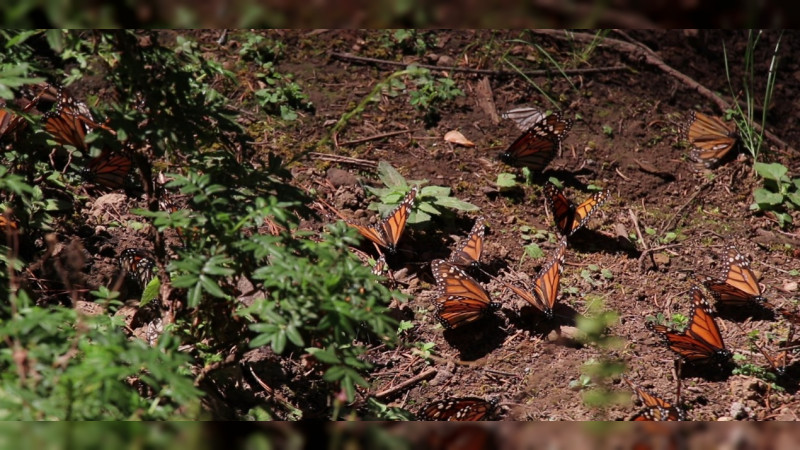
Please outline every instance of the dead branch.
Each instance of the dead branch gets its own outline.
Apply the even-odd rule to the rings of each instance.
[[[379,399],[389,397],[415,384],[428,378],[433,377],[437,373],[437,369],[431,368],[393,387],[380,392],[375,394],[375,397]]]
[[[599,46],[630,55],[632,59],[639,60],[656,67],[680,81],[690,88],[695,90],[702,96],[713,102],[722,113],[732,106],[728,102],[703,85],[688,76],[666,64],[656,53],[643,44],[637,42],[631,43],[607,37],[602,40]],[[594,41],[596,36],[585,33],[567,33],[562,30],[531,30],[531,32],[563,40],[568,39],[573,42],[577,41],[585,43]],[[766,137],[778,147],[796,152],[792,147],[771,132],[762,128],[759,124],[751,122],[751,126],[758,132],[763,132]]]
[[[522,75],[531,76],[544,76],[556,73],[554,70],[538,70],[523,72],[469,68],[467,67],[440,66],[423,64],[409,63],[357,56],[349,53],[332,53],[331,56],[340,60],[357,62],[380,65],[407,67],[411,65],[431,70],[470,73],[499,77],[518,76]],[[567,69],[562,71],[567,75],[581,75],[595,73],[599,73],[628,70],[628,66],[611,66],[609,67],[573,69]]]
[[[353,140],[349,141],[339,142],[338,145],[340,146],[344,146],[357,144],[394,136],[402,134],[406,134],[411,132],[411,130],[399,130],[397,131],[389,132],[367,137]]]
[[[353,158],[344,156],[327,154],[315,152],[309,152],[307,156],[325,161],[328,161],[357,166],[373,170],[377,168],[377,163],[373,161]]]

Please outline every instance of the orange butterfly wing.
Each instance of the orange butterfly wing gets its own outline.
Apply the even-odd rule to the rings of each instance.
[[[576,207],[556,186],[549,182],[545,184],[543,191],[553,214],[556,226],[562,236],[570,236],[585,225],[591,217],[593,213],[599,209],[608,199],[610,195],[609,191],[602,191],[594,193],[591,197]]]
[[[378,225],[374,227],[361,225],[346,221],[348,225],[355,228],[365,237],[369,239],[378,245],[383,247],[393,254],[396,250],[396,246],[404,230],[408,218],[414,205],[414,201],[417,194],[418,189],[415,185],[396,208],[390,212],[388,216],[380,221]]]
[[[484,217],[477,218],[468,236],[464,239],[450,256],[449,261],[454,264],[461,266],[478,266],[483,247],[483,240],[485,232]]]
[[[488,401],[475,397],[464,397],[434,401],[424,407],[419,411],[418,416],[419,420],[434,421],[478,421],[486,419],[492,414],[497,405],[496,400]]]
[[[561,274],[563,270],[565,252],[567,245],[567,240],[563,236],[555,250],[539,272],[533,286],[533,293],[508,284],[506,285],[519,296],[543,312],[548,320],[553,319],[553,308],[557,299]]]
[[[698,162],[703,162],[708,168],[716,165],[736,144],[738,137],[734,124],[728,125],[720,118],[693,111],[692,110],[689,120],[682,130],[683,137],[692,145],[691,157]]]
[[[546,117],[535,123],[513,142],[504,153],[500,154],[500,160],[510,165],[519,166],[526,166],[535,171],[542,171],[554,157],[559,146],[572,126],[572,120],[564,118],[559,112]]]
[[[132,163],[130,159],[126,156],[112,151],[105,147],[100,155],[92,159],[83,173],[84,177],[90,181],[104,186],[111,189],[115,189],[123,186],[124,181],[131,169]]]
[[[459,267],[447,261],[441,260],[434,260],[431,264],[432,271],[437,284],[435,301],[436,309],[436,317],[446,329],[452,329],[476,321],[486,314],[499,308],[499,304],[492,302],[489,293],[474,279],[468,275]]]
[[[754,274],[751,270],[748,260],[732,245],[728,245],[726,249],[727,259],[722,278],[706,278],[703,282],[717,301],[725,304],[738,305],[750,302],[762,303],[767,300],[761,295],[761,289]]]
[[[710,307],[703,296],[699,288],[693,287],[690,293],[693,298],[693,310],[689,326],[683,333],[678,333],[662,325],[656,325],[648,322],[647,327],[651,330],[661,335],[670,349],[677,353],[687,361],[692,362],[725,361],[731,356],[730,351],[726,349],[719,329],[711,313]]]
[[[637,386],[624,377],[623,379],[637,395],[645,407],[644,410],[637,414],[631,419],[634,421],[681,421],[685,420],[685,414],[683,410],[672,405],[659,397],[644,389]]]

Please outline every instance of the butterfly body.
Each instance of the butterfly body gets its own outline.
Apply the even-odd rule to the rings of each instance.
[[[395,209],[391,211],[387,217],[383,219],[375,226],[365,226],[346,221],[348,225],[355,228],[365,237],[379,246],[385,248],[393,255],[396,251],[396,246],[404,230],[408,218],[413,208],[418,189],[415,185],[409,192]]]
[[[703,296],[701,289],[697,287],[693,287],[690,292],[693,308],[688,327],[683,333],[676,332],[663,325],[657,325],[647,322],[648,329],[660,335],[668,347],[688,362],[696,362],[700,363],[715,362],[721,363],[727,361],[731,356],[731,352],[726,348],[718,326],[712,315],[711,308]]]
[[[535,171],[542,171],[555,156],[561,143],[572,126],[572,121],[564,118],[559,112],[546,117],[535,123],[513,142],[506,151],[500,154],[499,159],[510,166],[525,166]]]
[[[637,386],[623,376],[623,380],[631,387],[645,407],[642,411],[636,414],[631,420],[636,421],[682,421],[686,420],[684,411],[680,408],[672,405],[661,398],[644,389]]]
[[[564,260],[567,244],[566,238],[563,237],[555,250],[538,273],[533,285],[533,291],[524,290],[509,284],[508,286],[519,296],[544,313],[547,320],[552,320],[553,316],[553,308],[557,299],[561,275],[563,270]]]
[[[447,329],[452,329],[475,321],[495,310],[499,309],[500,305],[492,301],[488,292],[474,279],[468,275],[456,265],[444,260],[434,260],[431,264],[432,271],[437,284],[435,304],[436,308],[436,318]]]
[[[734,148],[738,138],[735,125],[728,125],[721,118],[692,111],[688,122],[682,127],[681,134],[692,148],[690,155],[695,161],[704,163],[705,167],[712,167],[716,165]]]
[[[478,421],[486,419],[493,413],[497,405],[497,400],[488,401],[477,397],[462,397],[435,401],[422,408],[417,415],[420,420],[433,421]]]
[[[477,218],[468,236],[460,242],[457,248],[451,254],[448,261],[456,265],[463,267],[478,267],[483,247],[483,240],[485,232],[485,220],[482,216]]]
[[[607,190],[594,193],[591,197],[580,204],[576,205],[563,194],[564,193],[549,181],[544,187],[544,194],[550,208],[554,216],[557,229],[562,236],[570,236],[585,225],[591,217],[608,199],[610,194]]]
[[[718,303],[729,305],[742,305],[748,303],[763,303],[767,300],[762,296],[761,289],[755,275],[750,268],[749,262],[732,244],[726,247],[727,258],[724,269],[720,278],[707,277],[703,282],[704,286],[709,290]]]

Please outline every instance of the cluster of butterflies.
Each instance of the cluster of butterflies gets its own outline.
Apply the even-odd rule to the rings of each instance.
[[[666,346],[680,357],[681,361],[692,364],[712,364],[723,365],[729,362],[732,354],[725,344],[715,317],[715,311],[708,302],[700,286],[694,286],[688,291],[693,303],[688,325],[683,331],[677,331],[666,326],[647,322],[646,327],[661,337]],[[726,248],[726,260],[722,274],[718,277],[707,277],[702,280],[702,284],[715,300],[718,312],[723,307],[742,307],[749,304],[760,305],[773,308],[793,323],[800,317],[797,312],[782,308],[776,308],[763,297],[761,289],[747,259],[730,243]],[[643,411],[635,416],[633,420],[685,420],[685,414],[680,407],[672,405],[663,399],[632,384],[629,380],[625,379],[638,395],[645,407]],[[779,358],[773,358],[760,348],[773,370],[780,374],[784,370],[788,353],[784,351]],[[777,361],[783,361],[783,368]]]
[[[478,267],[483,247],[484,229],[484,221],[481,216],[476,222],[469,234],[451,254],[447,260],[433,260],[431,266],[436,285],[435,305],[437,318],[446,329],[452,329],[475,321],[500,307],[498,303],[492,302],[490,296],[477,280],[468,275],[465,270],[471,267]],[[542,312],[547,319],[551,320],[554,315],[553,309],[558,297],[558,292],[569,237],[584,226],[599,207],[603,205],[608,198],[608,191],[597,192],[578,206],[568,199],[560,189],[548,182],[544,188],[544,195],[553,214],[557,230],[561,237],[553,251],[537,274],[531,288],[521,288],[499,280],[517,295]]]
[[[22,97],[17,102],[22,104],[20,111],[26,115],[44,109],[41,119],[45,131],[50,134],[55,142],[62,146],[70,146],[86,154],[91,152],[86,138],[88,133],[101,129],[114,135],[114,131],[106,125],[98,122],[94,119],[86,104],[75,99],[66,88],[44,84],[39,86],[23,89],[28,92],[39,91],[30,98]],[[86,180],[98,186],[110,189],[121,188],[132,167],[132,160],[123,152],[104,147],[98,156],[91,158],[81,173]],[[13,146],[22,140],[23,134],[28,128],[29,122],[25,117],[0,104],[0,140]],[[43,105],[50,105],[49,111]]]
[[[694,363],[725,362],[730,358],[731,352],[726,348],[718,326],[714,319],[714,312],[705,298],[702,290],[698,285],[689,290],[693,306],[688,327],[682,332],[677,332],[662,325],[647,324],[648,328],[657,333],[664,339],[668,347],[688,362]],[[725,247],[726,259],[721,275],[717,277],[707,277],[702,280],[702,284],[715,300],[718,311],[731,307],[744,307],[748,305],[759,305],[773,310],[785,318],[792,324],[800,323],[800,313],[781,307],[777,307],[766,300],[755,275],[751,270],[749,261],[738,251],[734,245],[730,244]],[[764,352],[774,369],[779,372],[782,370],[773,363],[773,359]]]

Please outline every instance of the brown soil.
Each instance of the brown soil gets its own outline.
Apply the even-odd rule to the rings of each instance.
[[[499,399],[501,407],[496,418],[508,420],[561,420],[624,419],[640,409],[623,393],[626,404],[591,407],[583,400],[593,387],[571,387],[591,361],[623,361],[627,378],[674,403],[676,394],[673,355],[645,325],[647,316],[690,314],[689,291],[699,277],[716,274],[723,265],[723,245],[733,243],[750,260],[773,304],[791,306],[797,299],[798,243],[796,229],[781,230],[771,216],[749,210],[753,189],[760,186],[752,171],[752,158],[742,156],[710,171],[691,162],[677,132],[692,110],[718,115],[715,105],[690,86],[634,56],[599,46],[581,62],[576,57],[586,45],[526,31],[484,31],[420,32],[427,45],[419,54],[389,43],[390,31],[288,31],[264,33],[287,44],[285,55],[276,65],[281,73],[291,73],[317,108],[290,125],[267,117],[268,133],[252,136],[286,157],[325,137],[333,123],[353,109],[383,79],[400,68],[332,58],[336,52],[410,63],[441,65],[434,75],[451,77],[466,95],[441,106],[440,119],[431,126],[409,103],[408,95],[384,96],[351,119],[335,139],[339,144],[316,151],[371,161],[386,160],[407,178],[453,188],[453,195],[480,207],[480,213],[457,214],[454,220],[435,220],[429,227],[409,226],[389,263],[400,290],[410,295],[410,301],[397,307],[397,318],[413,321],[414,328],[404,334],[400,350],[381,347],[368,354],[377,369],[370,374],[371,389],[362,392],[359,402],[434,367],[437,375],[381,400],[414,411],[427,402],[446,397],[476,396]],[[541,186],[551,176],[563,181],[569,198],[578,201],[591,195],[590,184],[611,191],[610,199],[583,229],[570,238],[555,319],[549,321],[497,281],[484,274],[476,276],[503,307],[492,316],[461,329],[444,332],[435,319],[430,260],[447,257],[454,244],[468,232],[477,214],[487,217],[483,269],[508,281],[510,271],[534,276],[545,259],[524,256],[524,246],[535,242],[548,255],[557,239],[552,217],[547,214]],[[795,362],[772,386],[756,377],[708,367],[683,366],[680,402],[693,420],[797,418],[800,408],[796,396],[799,367]],[[542,88],[575,123],[557,156],[542,175],[527,185],[520,174],[518,187],[507,192],[494,185],[499,173],[522,173],[496,157],[521,133],[509,119],[495,123],[478,102],[478,83],[487,76],[497,113],[527,104],[556,110],[537,89]],[[636,40],[652,49],[665,63],[713,91],[728,95],[722,43],[730,56],[734,86],[740,81],[746,32],[643,31],[608,37]],[[299,185],[315,188],[325,200],[351,217],[370,218],[370,198],[357,182],[380,185],[373,170],[309,156],[291,167]],[[762,307],[745,307],[721,312],[718,317],[727,348],[744,358],[737,363],[767,367],[766,358],[748,341],[748,334],[758,329],[757,343],[772,355],[787,336],[789,324]],[[800,61],[781,58],[767,129],[794,147],[800,138],[796,100],[800,94]],[[557,73],[530,77],[534,84],[514,75],[497,76],[449,71],[448,66],[504,71],[513,70],[504,57],[525,71],[551,67],[529,42],[538,45],[566,68],[598,68],[625,65],[628,69],[569,76],[569,81]],[[622,341],[615,347],[580,343],[573,339],[580,318],[596,314],[598,306],[620,315],[607,331]],[[114,276],[113,250],[141,239],[134,235],[105,243],[107,264],[94,264],[90,279],[102,284]],[[757,96],[761,94],[770,53],[778,34],[772,31],[763,36],[756,56]],[[236,32],[223,47],[215,43],[219,33],[195,32],[220,62],[236,56]],[[795,177],[800,171],[797,153],[771,145],[763,159],[782,162]],[[457,129],[476,145],[470,149],[443,141],[444,134]],[[796,55],[798,33],[784,34],[780,55]],[[630,392],[617,376],[593,379],[614,392]],[[435,343],[432,360],[421,358],[410,350],[420,343]],[[219,385],[236,410],[237,382]],[[347,142],[396,131],[408,132],[353,144]],[[542,230],[541,237],[527,238],[527,228]],[[323,223],[307,223],[308,228],[322,229]],[[634,241],[641,232],[645,245]]]

